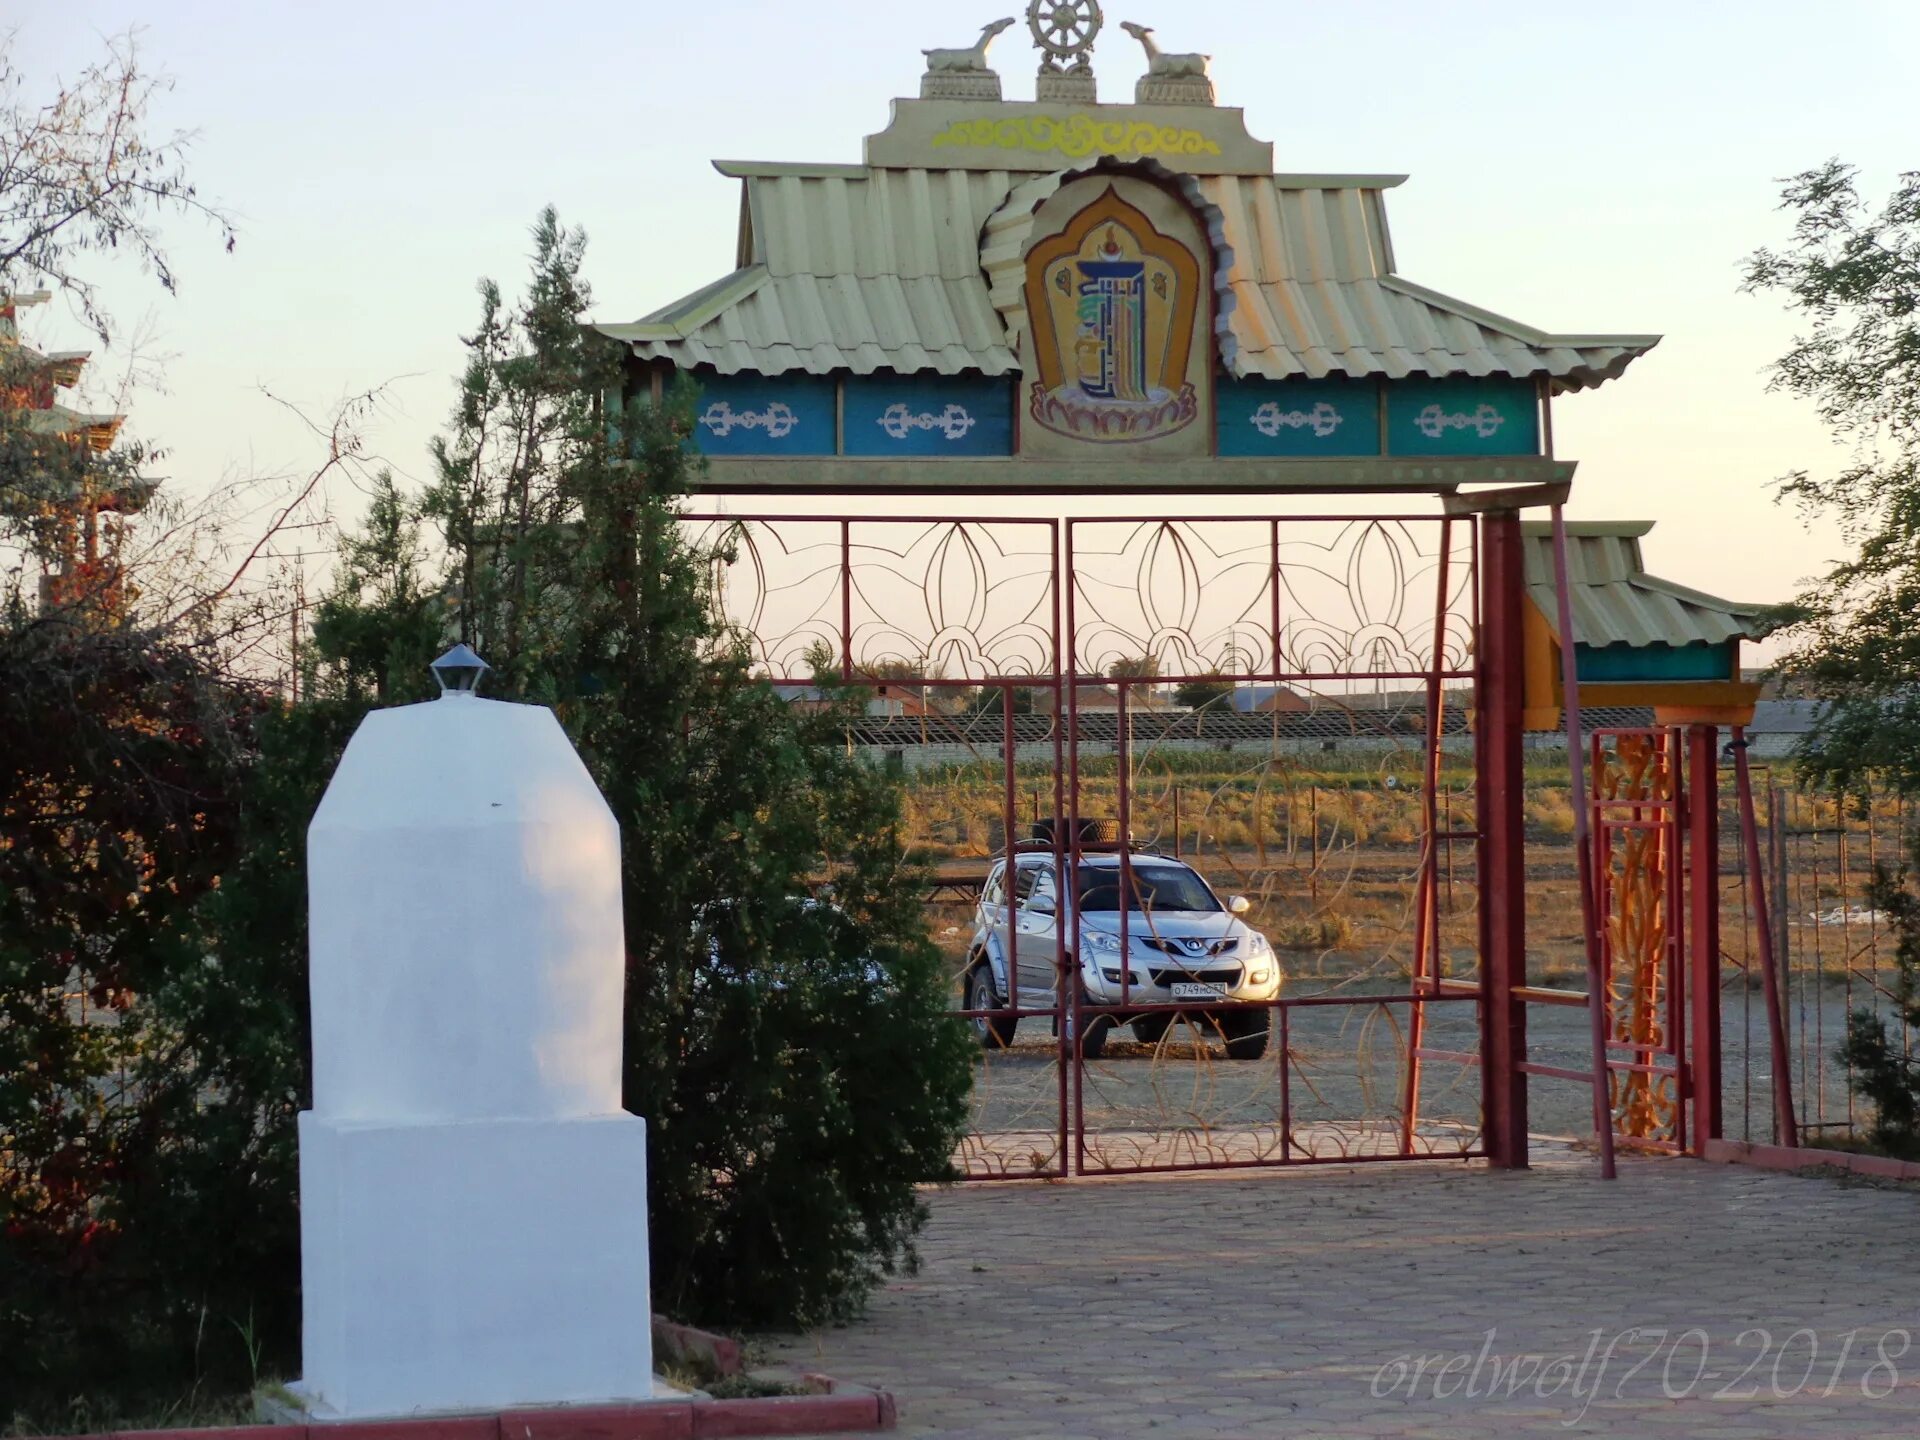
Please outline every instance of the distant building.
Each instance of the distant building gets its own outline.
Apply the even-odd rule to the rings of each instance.
[[[23,342],[18,326],[18,310],[47,303],[48,291],[0,295],[0,438],[8,438],[20,471],[12,487],[11,503],[38,507],[34,517],[41,565],[41,610],[67,609],[106,619],[121,614],[136,597],[122,575],[120,554],[129,519],[148,505],[157,483],[132,476],[102,461],[114,444],[123,416],[78,412],[59,402],[58,392],[77,386],[89,353],[84,351],[41,353]]]
[[[1119,691],[1115,685],[1081,685],[1075,689],[1073,703],[1079,713],[1117,712],[1119,708]],[[1168,711],[1177,708],[1170,696],[1161,688],[1153,684],[1131,683],[1127,689],[1127,707],[1129,712]]]
[[[867,705],[867,713],[871,716],[895,718],[913,718],[938,713],[928,688],[911,685],[884,684],[878,687]]]
[[[918,686],[893,684],[882,684],[872,689],[863,711],[870,718],[881,719],[916,718],[938,713],[932,704],[927,690]],[[830,692],[818,686],[785,684],[772,686],[777,696],[805,712],[819,712],[834,708],[836,702]]]
[[[1813,728],[1821,708],[1821,702],[1802,699],[1762,699],[1755,704],[1753,720],[1745,729],[1751,744],[1751,756],[1757,760],[1790,759]]]
[[[1241,714],[1304,713],[1314,708],[1310,700],[1286,685],[1239,685],[1230,692],[1229,703],[1234,711]]]
[[[1801,675],[1785,674],[1766,668],[1746,668],[1741,671],[1741,681],[1761,686],[1758,698],[1763,701],[1806,701],[1812,696],[1809,679]]]

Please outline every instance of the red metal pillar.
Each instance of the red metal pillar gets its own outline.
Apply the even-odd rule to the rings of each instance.
[[[1718,727],[1695,723],[1687,731],[1687,861],[1690,994],[1686,1006],[1691,1032],[1689,1067],[1693,1112],[1689,1138],[1691,1152],[1703,1155],[1708,1141],[1722,1138],[1721,1059],[1718,737]]]
[[[1591,773],[1584,743],[1576,653],[1577,637],[1573,619],[1568,539],[1562,503],[1551,506],[1552,543],[1562,687],[1562,708],[1567,735],[1577,871],[1587,969],[1592,1065],[1593,1114],[1602,1178],[1613,1180],[1617,1176],[1608,1041],[1607,982],[1596,878],[1597,867],[1591,839]]]
[[[1736,762],[1736,784],[1748,881],[1748,898],[1754,916],[1770,1037],[1770,1066],[1775,1119],[1775,1143],[1796,1149],[1800,1141],[1792,1090],[1792,1065],[1783,1016],[1767,883],[1760,852],[1748,754],[1748,740],[1743,727],[1735,726],[1731,735]]]
[[[1497,1168],[1527,1167],[1527,1077],[1520,1068],[1526,1058],[1525,1005],[1513,992],[1525,979],[1522,630],[1523,560],[1519,519],[1513,513],[1491,513],[1482,518],[1480,638],[1476,687],[1476,752],[1481,906],[1483,1123],[1490,1162]]]
[[[1439,994],[1441,974],[1438,911],[1440,833],[1438,794],[1445,706],[1442,684],[1448,638],[1449,571],[1452,545],[1452,519],[1441,520],[1433,649],[1426,695],[1426,744],[1422,796],[1424,845],[1415,903],[1416,923],[1411,991],[1416,995]],[[1424,998],[1409,1005],[1408,1054],[1402,1113],[1402,1154],[1412,1155],[1418,1125],[1424,1039]]]

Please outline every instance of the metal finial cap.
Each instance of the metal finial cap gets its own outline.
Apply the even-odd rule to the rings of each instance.
[[[456,645],[431,664],[431,669],[441,688],[443,698],[458,695],[473,695],[478,689],[485,674],[491,667],[465,643]]]

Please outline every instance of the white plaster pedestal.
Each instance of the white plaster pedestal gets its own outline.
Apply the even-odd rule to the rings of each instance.
[[[551,711],[450,693],[438,701],[371,713],[353,737],[308,833],[315,1107],[299,1116],[305,1376],[292,1389],[315,1421],[646,1398],[652,1395],[644,1121],[619,1109],[624,955],[617,824]]]
[[[319,1419],[644,1398],[651,1394],[644,1122],[630,1115],[543,1122],[500,1121],[427,1126],[333,1123],[309,1113],[300,1122],[305,1376],[299,1389]]]

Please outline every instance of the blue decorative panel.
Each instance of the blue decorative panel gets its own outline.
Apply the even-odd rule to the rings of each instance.
[[[1589,683],[1691,681],[1724,681],[1738,678],[1734,673],[1734,647],[1730,641],[1717,644],[1696,643],[1679,646],[1656,644],[1636,647],[1618,643],[1599,647],[1576,643],[1575,649],[1578,680]]]
[[[1218,454],[1222,457],[1346,457],[1379,455],[1379,393],[1372,380],[1275,381],[1222,379],[1217,389]]]
[[[835,387],[832,379],[807,375],[773,376],[740,375],[699,377],[700,393],[691,443],[708,456],[832,456],[835,452]]]
[[[914,375],[851,377],[844,383],[844,453],[850,456],[899,456],[926,457],[1001,456],[1013,453],[1012,388],[1008,380],[977,376]]]
[[[1389,385],[1389,453],[1396,456],[1538,455],[1540,446],[1537,394],[1532,380],[1462,378],[1442,380],[1401,380]]]

